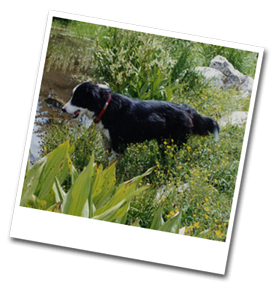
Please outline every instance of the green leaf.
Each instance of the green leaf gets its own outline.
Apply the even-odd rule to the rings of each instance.
[[[67,194],[62,208],[63,209],[63,213],[72,215],[77,216],[81,216],[83,211],[84,206],[88,198],[90,191],[91,182],[91,178],[94,172],[94,161],[92,157],[86,169],[81,172],[74,184]]]
[[[55,177],[55,181],[53,185],[53,188],[55,195],[56,202],[60,202],[60,201],[64,200],[65,196],[66,198],[66,194],[65,192],[61,186],[58,179],[56,178]]]
[[[30,158],[31,150],[29,150],[29,154],[26,168],[26,173],[31,169],[30,164]]]
[[[109,202],[102,207],[96,210],[95,215],[98,215],[111,208],[121,201],[124,200],[128,201],[130,198],[144,190],[151,186],[147,185],[142,187],[137,190],[136,189],[140,179],[145,175],[150,173],[152,171],[148,170],[147,172],[140,176],[134,178],[126,182],[119,185],[114,195]],[[121,216],[116,216],[119,217]]]
[[[134,219],[131,223],[131,226],[141,227],[139,223],[139,219],[138,218]]]
[[[51,190],[47,196],[43,199],[46,203],[47,208],[53,205],[57,202],[56,199],[55,193],[53,189],[51,189]]]
[[[129,206],[128,207],[127,212],[121,217],[117,218],[115,221],[115,223],[124,224],[126,223],[128,214]],[[130,202],[129,203],[130,205]]]
[[[102,207],[96,210],[95,215],[99,215],[111,208],[115,206],[117,204],[126,199],[127,196],[135,190],[136,186],[136,182],[132,182],[128,183],[129,182],[119,185],[119,186],[116,192],[109,202]]]
[[[180,212],[178,212],[161,226],[159,229],[159,231],[162,231],[174,233],[178,234],[179,232],[180,225],[181,221],[182,213],[181,207],[179,211]]]
[[[106,207],[106,210],[102,211],[103,210],[97,210],[95,216],[92,218],[95,219],[107,221],[108,221],[112,222],[119,218],[123,216],[125,211],[125,203],[127,208],[127,203],[132,197],[138,194],[149,187],[149,185],[146,185],[129,194],[126,198],[122,200],[112,207]],[[123,208],[122,210],[118,210],[121,208]],[[104,208],[103,206],[101,209]],[[106,204],[109,205],[109,204],[110,203]],[[98,213],[99,211],[100,213],[100,214]]]
[[[116,213],[120,207],[121,206],[125,203],[125,200],[122,200],[122,201],[118,203],[114,206],[105,211],[104,211],[100,214],[97,215],[93,217],[93,219],[105,221],[111,221],[116,218],[114,218],[114,217]]]
[[[89,218],[89,203],[87,199],[86,202],[85,202],[81,216],[82,217]]]
[[[25,177],[22,194],[20,204],[21,206],[25,206],[31,196],[36,190],[39,184],[41,177],[42,172],[44,167],[47,160],[47,157],[43,157],[45,158],[40,159],[36,165],[30,170],[27,172]]]
[[[47,211],[55,212],[60,213],[61,213],[61,202],[58,202],[56,203],[47,209]]]
[[[72,154],[75,150],[75,142],[73,142],[70,146],[68,152],[69,155],[73,155]]]
[[[73,185],[75,181],[76,181],[78,177],[78,173],[71,160],[69,155],[67,155],[67,158],[66,156],[68,163],[69,169],[71,177],[71,181],[72,185]]]
[[[216,226],[213,227],[208,229],[203,231],[204,232],[201,232],[197,235],[195,236],[201,238],[206,238],[211,234],[213,233],[216,228]]]
[[[96,208],[99,208],[104,205],[110,196],[113,192],[116,180],[115,176],[116,164],[117,163],[112,163],[109,167],[104,170],[102,177],[102,183],[101,188],[99,191],[98,189],[99,193],[94,199],[94,203]]]
[[[41,179],[41,186],[40,190],[38,194],[38,198],[41,200],[45,198],[50,192],[52,188],[54,181],[55,177],[57,176],[61,169],[65,161],[68,151],[69,146],[69,142],[67,141],[59,146],[53,151],[48,155],[47,161],[43,170],[42,176]]]
[[[161,204],[156,212],[152,223],[150,229],[158,230],[164,223],[164,221],[162,217],[162,215],[163,207],[162,209],[163,203],[162,206]]]
[[[99,199],[102,187],[103,181],[103,167],[104,166],[100,165],[95,169],[95,174],[91,183],[91,188],[93,203],[96,204],[96,202]],[[98,207],[96,205],[94,206]]]

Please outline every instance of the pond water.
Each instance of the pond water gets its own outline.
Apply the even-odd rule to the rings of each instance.
[[[60,122],[66,119],[71,120],[71,117],[61,111],[62,106],[70,99],[72,90],[79,82],[74,76],[86,74],[93,62],[93,49],[92,40],[71,35],[66,34],[64,29],[52,28],[47,51],[46,62],[40,89],[39,99],[37,105],[36,114],[30,149],[31,150],[30,159],[33,165],[39,158],[39,152],[41,149],[41,134],[43,134],[43,125],[56,121]]]
[[[40,90],[39,99],[37,105],[36,114],[32,136],[30,148],[31,152],[30,157],[31,164],[33,164],[40,158],[39,153],[41,149],[41,135],[43,135],[43,125],[50,122],[55,121],[60,121],[66,117],[70,120],[70,117],[62,112],[61,109],[64,103],[65,103],[70,99],[72,90],[79,83],[75,80],[73,80],[71,74],[62,72],[61,70],[55,70],[57,71],[44,72]]]

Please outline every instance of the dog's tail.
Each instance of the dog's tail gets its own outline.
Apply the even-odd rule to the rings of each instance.
[[[199,115],[200,114],[195,114],[193,117],[193,130],[194,134],[205,135],[209,134],[209,132],[213,134],[216,141],[218,141],[219,135],[219,126],[217,122],[212,118]]]

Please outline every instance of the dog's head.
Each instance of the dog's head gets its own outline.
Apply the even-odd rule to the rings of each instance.
[[[88,117],[93,118],[98,115],[98,114],[104,105],[108,96],[108,94],[111,90],[107,86],[103,85],[98,85],[87,82],[78,85],[74,88],[72,92],[72,96],[69,102],[68,102],[63,106],[62,111],[67,113],[73,115],[73,118],[81,117],[82,115],[86,114]]]

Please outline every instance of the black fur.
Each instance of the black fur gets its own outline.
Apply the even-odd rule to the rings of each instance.
[[[142,142],[146,140],[156,139],[160,145],[163,139],[172,139],[176,142],[185,143],[188,135],[197,134],[206,136],[209,132],[218,135],[219,127],[216,121],[211,118],[199,115],[194,109],[184,104],[177,104],[170,102],[150,100],[151,101],[144,101],[137,99],[133,99],[116,93],[112,93],[110,104],[101,119],[103,125],[109,132],[111,140],[111,148],[117,153],[122,153],[128,143]],[[86,82],[78,86],[75,90],[70,103],[75,106],[85,108],[94,113],[96,118],[105,104],[111,90],[106,89],[92,83]]]

